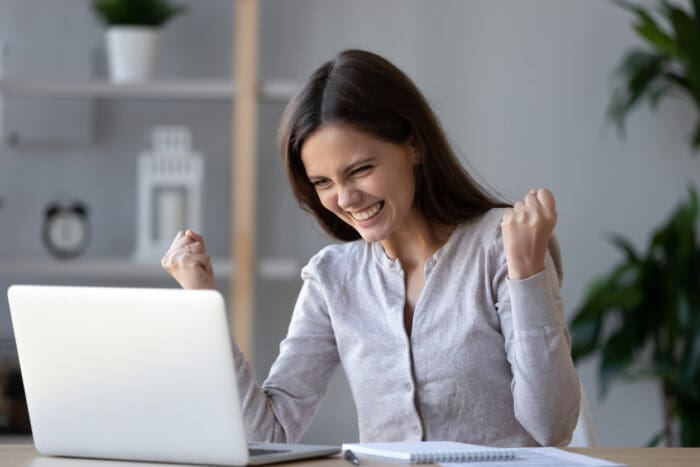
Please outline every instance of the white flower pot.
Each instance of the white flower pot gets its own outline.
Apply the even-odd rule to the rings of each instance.
[[[129,82],[148,81],[153,75],[153,70],[157,52],[158,42],[158,29],[153,27],[131,26],[115,26],[108,29],[106,33],[107,51],[110,80],[114,82]]]

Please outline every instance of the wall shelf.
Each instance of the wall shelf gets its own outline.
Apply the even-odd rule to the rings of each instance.
[[[73,81],[30,80],[5,78],[0,80],[0,94],[10,97],[53,98],[92,98],[115,99],[182,99],[205,100],[229,100],[235,98],[237,93],[235,83],[229,80],[169,80],[119,84],[95,80]],[[259,99],[268,102],[287,102],[297,89],[297,83],[281,79],[262,82],[258,87]]]
[[[89,279],[112,280],[134,279],[153,280],[167,280],[169,277],[159,264],[147,263],[137,263],[127,258],[109,257],[96,257],[64,261],[49,259],[24,259],[18,258],[0,259],[0,277],[10,277],[14,280],[42,279],[49,277],[64,280],[84,280]],[[260,258],[257,264],[257,274],[260,279],[267,280],[294,280],[300,278],[301,262],[294,258],[284,257]],[[227,258],[213,258],[212,262],[217,280],[230,280],[232,276],[232,261]]]
[[[296,91],[299,85],[291,80],[262,80],[259,76],[259,0],[235,0],[235,10],[232,15],[233,33],[231,38],[232,68],[234,73],[230,79],[214,80],[161,80],[139,83],[117,84],[101,80],[70,80],[28,79],[3,75],[2,51],[0,46],[0,98],[8,98],[0,106],[4,114],[10,105],[32,106],[42,99],[65,99],[62,105],[71,104],[70,100],[91,99],[133,99],[166,102],[170,100],[193,100],[229,103],[231,108],[230,189],[230,203],[236,216],[231,218],[229,241],[231,257],[235,257],[235,268],[230,258],[213,262],[218,279],[228,278],[231,301],[229,305],[230,329],[244,354],[252,358],[256,283],[257,279],[298,279],[301,263],[280,259],[256,258],[255,232],[257,221],[256,203],[257,187],[257,166],[258,112],[260,103],[286,104]],[[143,265],[133,263],[127,259],[87,258],[70,262],[0,259],[0,276],[26,279],[52,277],[58,280],[95,278],[115,281],[148,278],[158,280],[167,276],[158,265]],[[46,129],[54,126],[43,126],[37,132],[44,138]],[[55,111],[56,101],[48,104]],[[66,121],[74,123],[74,118],[62,118]],[[92,104],[88,101],[76,104]]]

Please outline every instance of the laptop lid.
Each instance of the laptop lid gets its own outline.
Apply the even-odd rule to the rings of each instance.
[[[36,449],[44,455],[208,464],[245,465],[249,459],[224,301],[217,291],[165,289],[35,286],[13,285],[8,290],[11,315]]]

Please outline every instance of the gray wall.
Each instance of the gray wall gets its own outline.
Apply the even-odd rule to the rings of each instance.
[[[533,186],[548,186],[557,194],[560,216],[557,232],[562,244],[566,274],[563,293],[570,317],[592,278],[608,269],[620,256],[603,238],[609,232],[622,233],[641,247],[652,227],[660,223],[696,177],[697,165],[685,143],[695,116],[691,106],[679,99],[662,104],[656,115],[643,108],[630,118],[626,140],[619,140],[603,115],[611,92],[610,75],[625,49],[637,42],[630,28],[630,17],[606,0],[461,0],[419,1],[263,0],[261,6],[261,74],[264,79],[289,78],[299,80],[343,47],[365,47],[387,56],[414,78],[436,110],[454,144],[464,156],[464,162],[493,187],[513,200]],[[0,146],[0,196],[6,200],[0,212],[0,257],[45,257],[38,235],[43,205],[58,197],[78,197],[90,202],[95,239],[87,255],[128,255],[134,247],[135,159],[147,145],[146,130],[157,123],[186,123],[194,129],[194,146],[207,156],[206,233],[213,254],[225,255],[228,230],[228,103],[101,101],[95,103],[95,140],[87,145],[21,149]],[[14,76],[75,78],[104,73],[100,26],[91,18],[83,0],[0,0],[0,39],[11,43],[7,72]],[[292,202],[274,150],[274,132],[283,106],[269,103],[261,107],[259,215],[259,254],[308,257],[327,241]],[[165,78],[230,76],[231,3],[227,0],[190,1],[191,11],[166,27],[158,71]],[[579,366],[603,446],[640,446],[661,427],[659,392],[653,384],[617,384],[604,402],[596,399],[595,361]],[[299,281],[274,282],[261,285],[255,363],[261,379],[274,358],[299,286]],[[336,441],[356,438],[353,405],[341,374],[306,440]],[[9,320],[0,318],[0,334],[9,335]],[[3,289],[15,278],[0,278]]]

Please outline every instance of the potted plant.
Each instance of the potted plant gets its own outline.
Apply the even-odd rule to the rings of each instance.
[[[664,410],[664,426],[648,444],[655,445],[664,437],[667,445],[700,446],[700,313],[700,249],[697,242],[698,202],[695,191],[691,186],[687,201],[681,203],[667,221],[653,233],[645,252],[636,252],[630,242],[617,235],[611,240],[624,253],[624,258],[606,275],[596,280],[590,287],[570,325],[572,334],[572,354],[575,361],[594,354],[599,356],[600,395],[605,395],[610,383],[618,378],[635,379],[644,378],[656,380],[660,385]],[[661,97],[675,91],[685,96],[700,110],[700,0],[692,0],[690,9],[686,10],[662,0],[655,12],[669,25],[663,28],[651,10],[622,1],[617,4],[631,12],[636,16],[635,30],[650,48],[630,50],[624,57],[618,70],[619,85],[611,100],[608,113],[622,130],[626,116],[645,98],[655,107]],[[698,122],[690,141],[693,150],[700,148],[700,122]]]
[[[95,14],[108,28],[106,32],[107,54],[110,79],[115,82],[127,82],[148,80],[152,75],[157,50],[159,30],[170,19],[185,11],[185,7],[181,5],[175,5],[166,0],[92,0],[92,7]]]

